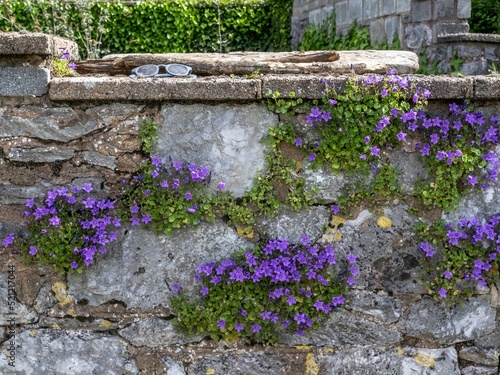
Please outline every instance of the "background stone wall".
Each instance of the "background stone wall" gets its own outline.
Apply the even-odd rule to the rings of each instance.
[[[318,331],[283,338],[283,346],[265,347],[245,342],[215,342],[200,336],[186,337],[176,331],[168,301],[173,282],[190,285],[196,263],[226,258],[239,249],[255,246],[251,239],[239,236],[234,227],[221,220],[177,231],[171,237],[155,235],[141,228],[124,226],[115,245],[81,276],[62,277],[48,268],[20,265],[17,255],[0,251],[0,374],[163,374],[167,375],[218,374],[498,374],[500,343],[500,284],[484,288],[462,305],[446,307],[427,296],[418,281],[420,252],[413,227],[418,219],[409,213],[406,199],[411,199],[414,180],[423,170],[415,154],[399,151],[388,155],[403,172],[400,178],[407,198],[390,201],[383,214],[392,220],[392,226],[384,228],[377,225],[378,215],[362,210],[339,229],[343,237],[332,243],[340,258],[351,252],[359,257],[360,276],[345,309],[339,310]],[[0,238],[21,227],[25,198],[42,198],[48,189],[60,185],[79,186],[90,180],[103,194],[116,197],[119,181],[131,174],[140,161],[138,127],[141,119],[154,119],[161,127],[155,153],[204,163],[236,193],[248,188],[262,165],[266,147],[261,141],[269,126],[288,119],[303,125],[304,114],[291,118],[270,112],[261,96],[268,91],[293,92],[305,99],[319,99],[324,78],[341,89],[346,76],[301,76],[247,79],[199,79],[203,84],[187,86],[185,78],[175,82],[143,80],[133,87],[146,93],[154,85],[173,88],[170,98],[157,100],[123,99],[125,77],[86,77],[53,79],[44,93],[37,96],[13,95],[0,97]],[[315,241],[331,241],[330,204],[339,197],[342,186],[351,186],[356,176],[335,175],[326,170],[308,170],[304,164],[304,175],[310,185],[317,185],[325,202],[295,213],[284,207],[276,217],[259,217],[254,229],[259,236],[284,237],[297,242],[303,232]],[[448,102],[468,98],[487,113],[500,112],[500,80],[494,77],[411,77],[412,81],[432,92],[430,109],[438,113],[446,110]],[[481,193],[465,197],[455,213],[430,212],[419,219],[430,220],[442,217],[452,222],[471,214],[488,216],[499,211],[500,187],[500,183]],[[241,88],[229,99],[210,100],[209,91],[216,95],[230,85]],[[15,310],[9,310],[9,280],[15,280]],[[8,365],[8,354],[15,351],[15,367]],[[174,89],[178,85],[192,91]],[[113,92],[122,100],[112,100]],[[85,85],[84,99],[80,99]]]

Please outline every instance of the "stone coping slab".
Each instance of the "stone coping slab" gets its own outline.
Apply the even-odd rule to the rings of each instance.
[[[67,47],[70,52],[73,59],[78,61],[78,50],[77,45],[75,42],[56,36],[39,33],[15,32],[0,32],[0,56],[38,55],[45,56],[57,56],[61,55],[61,48]]]
[[[55,78],[50,82],[49,93],[49,98],[54,101],[126,101],[139,102],[158,101],[162,102],[169,101],[251,101],[260,100],[267,97],[274,92],[279,91],[281,98],[289,98],[289,93],[294,92],[296,98],[313,99],[321,98],[325,82],[341,91],[350,77],[346,75],[328,76],[316,75],[268,75],[250,79],[226,77],[170,78],[159,79],[149,78],[134,79],[126,77],[99,77],[85,76],[62,78]],[[428,89],[431,93],[430,99],[440,100],[461,99],[496,100],[500,98],[500,75],[474,76],[461,77],[449,76],[439,76],[409,75],[410,81],[423,89]]]
[[[495,34],[473,33],[457,33],[455,34],[450,34],[442,35],[438,36],[438,42],[472,42],[493,43],[500,43],[500,35]]]

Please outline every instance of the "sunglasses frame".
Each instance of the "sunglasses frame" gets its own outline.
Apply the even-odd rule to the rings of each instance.
[[[142,65],[133,69],[130,78],[142,77],[143,78],[151,78],[174,77],[189,77],[193,78],[197,76],[192,74],[192,67],[183,64],[173,63],[171,64],[148,64]],[[141,67],[142,69],[149,67],[155,67],[155,72],[151,74],[144,74],[140,72]],[[179,73],[178,70],[179,68],[183,69],[186,73]],[[160,73],[161,68],[165,69],[165,73]]]

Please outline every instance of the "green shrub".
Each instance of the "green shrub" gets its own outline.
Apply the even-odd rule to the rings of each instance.
[[[78,44],[83,58],[95,58],[105,53],[156,53],[179,52],[224,52],[245,50],[254,51],[268,51],[289,50],[292,0],[172,0],[168,1],[148,0],[131,4],[116,1],[100,2],[92,0],[87,2],[55,0],[4,0],[4,7],[0,8],[0,29],[4,31],[15,31],[19,30],[36,31],[59,35],[75,40]]]
[[[471,7],[471,18],[469,19],[470,31],[476,33],[489,33],[500,34],[500,3],[496,0],[472,0]]]

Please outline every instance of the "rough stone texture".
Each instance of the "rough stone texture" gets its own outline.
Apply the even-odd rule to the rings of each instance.
[[[163,375],[186,375],[184,368],[182,363],[174,360],[168,357],[163,357],[162,360],[163,364],[165,368],[165,373],[164,371]]]
[[[112,170],[116,169],[116,157],[112,156],[106,156],[94,151],[88,151],[83,153],[83,157],[84,161],[90,164],[102,166]]]
[[[479,366],[467,366],[461,369],[461,375],[498,375],[498,369],[489,367]]]
[[[289,369],[289,365],[282,359],[277,356],[269,356],[262,352],[254,352],[250,354],[244,353],[234,353],[222,353],[215,355],[207,355],[200,359],[189,365],[187,373],[199,375],[210,373],[217,374],[263,374],[276,375],[283,374],[286,369]]]
[[[419,22],[428,21],[432,19],[432,0],[425,0],[423,1],[412,1],[412,9],[411,20],[415,23]]]
[[[399,374],[404,375],[417,374],[440,375],[460,375],[460,371],[457,363],[457,355],[455,349],[453,347],[441,349],[407,348],[380,348],[370,349],[357,348],[345,350],[334,351],[332,355],[319,358],[320,373],[326,375],[348,375],[353,374],[376,375],[395,375]]]
[[[151,348],[175,344],[180,344],[182,345],[200,341],[204,336],[194,336],[186,337],[178,332],[172,322],[161,319],[153,318],[147,318],[131,324],[131,325],[126,328],[119,330],[119,334],[129,342],[138,347],[146,346]]]
[[[216,182],[222,181],[237,196],[241,196],[245,190],[251,186],[257,171],[262,170],[265,165],[264,149],[261,140],[267,133],[269,127],[277,124],[278,120],[277,116],[266,110],[260,104],[250,104],[241,106],[221,105],[192,105],[168,104],[162,107],[161,113],[164,118],[163,126],[158,130],[158,139],[154,153],[166,160],[171,157],[175,160],[204,166],[209,168],[212,173],[212,180]]]
[[[8,366],[4,352],[0,350],[0,372],[5,375],[37,375],[41,374],[80,375],[104,374],[119,375],[138,374],[139,371],[135,362],[132,358],[126,343],[117,337],[110,337],[76,331],[70,332],[54,330],[42,329],[40,330],[24,331],[16,336],[16,364],[14,371]],[[7,343],[4,343],[1,348],[5,348]]]
[[[383,325],[378,321],[340,309],[333,313],[332,317],[325,322],[320,329],[312,331],[307,331],[303,336],[291,335],[285,335],[284,342],[289,345],[304,345],[327,346],[342,347],[363,346],[386,345],[396,344],[402,340],[402,334],[395,327]]]
[[[414,232],[414,227],[417,220],[407,212],[407,205],[399,204],[385,209],[384,215],[392,220],[392,226],[386,229],[379,228],[376,223],[377,217],[364,215],[362,211],[359,215],[362,219],[344,223],[340,231],[342,238],[333,244],[339,259],[345,259],[349,252],[357,256],[360,274],[357,278],[356,285],[374,290],[398,291],[408,293],[423,293],[423,288],[418,282],[418,276],[420,272],[419,259],[421,255],[417,249],[416,238]]]
[[[52,162],[71,159],[73,156],[75,150],[67,147],[49,146],[51,147],[39,148],[28,149],[20,148],[11,148],[11,149],[7,157],[12,161],[25,162],[35,162],[37,163]]]
[[[380,319],[384,323],[395,323],[400,318],[403,305],[404,305],[403,301],[397,299],[393,297],[383,294],[377,294],[368,291],[354,290],[349,293],[348,299],[350,300],[349,305],[351,309]]]
[[[467,19],[471,17],[471,5],[472,5],[470,0],[458,0],[457,3],[457,17],[463,19]]]
[[[0,116],[0,137],[8,137],[29,136],[34,138],[64,142],[79,138],[85,135],[105,127],[106,120],[97,121],[90,118],[86,121],[78,116],[74,109],[68,107],[50,108],[46,108],[31,106],[25,106],[20,108],[9,108],[8,113],[3,112]]]
[[[54,186],[46,182],[42,182],[38,184],[31,186],[19,186],[15,185],[5,182],[0,182],[0,204],[25,204],[26,199],[34,197],[43,197],[46,193],[49,190]]]
[[[155,78],[133,79],[126,77],[101,77],[81,76],[83,77],[56,78],[51,81],[49,92],[50,99],[56,101],[86,100],[149,101],[188,100],[211,101],[254,100],[261,98],[260,80],[252,79],[222,78],[217,77],[195,78],[153,79]]]
[[[314,243],[322,235],[324,227],[328,224],[328,220],[330,216],[329,210],[322,205],[321,207],[311,207],[306,210],[302,210],[297,212],[282,208],[276,217],[271,217],[257,218],[255,229],[265,237],[274,238],[286,238],[292,243],[299,243],[303,234],[307,235]]]
[[[68,280],[68,293],[78,300],[84,299],[94,306],[113,300],[124,302],[128,308],[150,308],[161,305],[167,306],[168,298],[171,294],[170,286],[177,282],[189,292],[195,288],[193,281],[196,266],[203,262],[226,259],[241,248],[253,248],[252,244],[242,239],[231,229],[221,222],[211,224],[203,223],[191,230],[177,230],[172,237],[156,236],[152,233],[141,229],[129,229],[120,242],[120,246],[112,247],[99,261],[79,277],[70,276]]]
[[[476,363],[481,365],[493,367],[498,367],[499,363],[499,353],[492,349],[486,350],[481,349],[476,347],[463,347],[459,352],[459,358],[467,361]]]
[[[472,89],[474,88],[474,83],[477,83],[477,79],[469,77],[431,76],[416,75],[411,77],[411,82],[423,89],[427,89],[432,92],[430,98],[435,99],[456,99],[463,98],[461,99],[474,98],[476,91]]]
[[[37,318],[36,312],[32,309],[19,302],[16,296],[11,292],[16,292],[19,288],[19,280],[17,279],[19,275],[16,271],[13,276],[17,278],[12,279],[13,283],[13,289],[9,289],[8,278],[10,274],[0,273],[0,284],[2,287],[0,290],[0,326],[8,326],[10,322],[15,321],[15,324],[20,324],[33,323]]]
[[[475,77],[474,96],[479,99],[486,99],[490,97],[499,96],[500,94],[500,85],[498,84],[500,76],[496,75],[490,76],[481,76]]]
[[[429,45],[432,41],[432,30],[428,25],[424,24],[418,24],[416,25],[409,25],[405,27],[404,41],[405,47],[411,50],[417,51],[421,48]]]
[[[396,167],[399,173],[397,183],[401,185],[401,191],[403,194],[414,195],[416,183],[421,179],[425,179],[428,175],[426,172],[424,164],[420,161],[418,153],[407,153],[399,151],[390,154],[389,157],[390,164]]]
[[[40,96],[45,95],[48,91],[48,87],[50,79],[50,70],[45,68],[25,67],[0,67],[0,80],[2,83],[0,90],[0,96],[25,96],[29,95]]]
[[[406,332],[408,336],[424,338],[428,337],[440,344],[448,345],[463,341],[467,341],[472,340],[494,331],[496,327],[495,322],[495,309],[492,308],[487,297],[473,297],[462,306],[456,306],[450,309],[443,308],[444,306],[429,297],[425,297],[410,308],[406,323]]]

